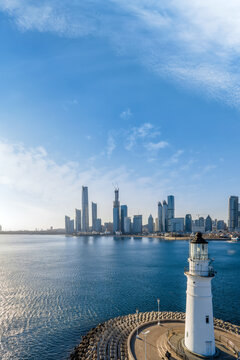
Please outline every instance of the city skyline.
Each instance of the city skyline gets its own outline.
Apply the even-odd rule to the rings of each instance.
[[[146,223],[156,201],[166,200],[167,194],[174,194],[178,202],[177,218],[187,213],[213,216],[226,221],[228,217],[227,200],[230,194],[239,195],[238,139],[240,130],[239,115],[240,104],[239,87],[240,72],[236,65],[239,51],[238,22],[240,7],[234,0],[227,3],[214,1],[203,7],[201,3],[153,2],[119,1],[107,2],[105,8],[96,1],[67,2],[47,0],[42,3],[20,0],[11,1],[3,0],[0,5],[2,55],[0,61],[1,68],[0,147],[0,224],[6,229],[28,229],[58,227],[63,227],[62,214],[71,212],[80,207],[79,198],[82,184],[87,184],[92,194],[90,200],[99,204],[98,212],[103,220],[111,219],[112,210],[111,190],[116,182],[122,191],[122,204],[128,204],[131,214],[142,213]]]

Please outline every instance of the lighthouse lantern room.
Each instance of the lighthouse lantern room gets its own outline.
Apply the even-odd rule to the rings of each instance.
[[[212,295],[211,286],[211,281],[214,276],[214,271],[211,265],[212,260],[208,256],[208,242],[203,238],[200,232],[195,235],[194,239],[190,241],[190,248],[188,261],[189,263],[189,269],[184,273],[187,277],[187,291],[186,310],[185,333],[185,345],[187,349],[193,353],[203,356],[213,356],[215,353],[214,327],[213,320]]]

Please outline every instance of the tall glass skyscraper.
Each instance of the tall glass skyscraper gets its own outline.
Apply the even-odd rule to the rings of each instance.
[[[186,214],[185,219],[185,230],[187,233],[191,233],[192,231],[192,218],[191,214]]]
[[[168,205],[166,201],[164,199],[162,207],[162,230],[163,232],[167,232],[168,230]]]
[[[152,215],[150,213],[150,216],[148,218],[148,231],[150,234],[153,233],[154,229],[154,224]]]
[[[84,232],[88,232],[89,230],[89,213],[88,196],[88,187],[86,187],[82,186],[82,231]]]
[[[119,194],[119,190],[117,187],[115,190],[115,199],[113,203],[113,231],[114,233],[118,231],[120,231],[120,209]]]
[[[127,205],[121,205],[121,232],[124,233],[124,218],[127,217],[128,217],[128,210]]]
[[[160,233],[162,230],[162,206],[161,202],[158,202],[158,225],[157,229]]]
[[[80,232],[81,230],[81,210],[77,209],[75,209],[75,228],[76,232]]]
[[[229,231],[234,231],[238,226],[238,197],[236,196],[230,196],[229,199],[229,221],[228,227],[229,225]]]
[[[168,230],[170,230],[171,226],[171,218],[172,220],[175,216],[175,210],[174,197],[173,195],[169,195],[168,198],[168,210],[167,214],[168,220]]]
[[[96,230],[97,226],[97,204],[93,202],[92,203],[92,231],[98,231]]]

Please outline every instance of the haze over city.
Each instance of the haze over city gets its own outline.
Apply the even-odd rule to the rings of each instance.
[[[141,213],[145,223],[150,213],[156,216],[158,202],[173,194],[176,200],[176,216],[181,217],[188,213],[227,220],[228,214],[228,196],[239,195],[239,103],[239,70],[237,63],[239,52],[239,21],[240,9],[237,1],[213,1],[206,7],[203,2],[195,1],[193,5],[185,1],[162,2],[158,4],[152,1],[107,1],[104,7],[99,1],[77,3],[48,0],[37,4],[32,1],[10,1],[2,0],[0,6],[1,31],[0,36],[2,47],[0,62],[1,73],[0,142],[0,223],[4,229],[29,229],[55,227],[64,227],[64,214],[74,215],[74,209],[80,207],[82,185],[89,186],[89,201],[97,202],[99,215],[104,222],[112,219],[112,206],[114,186],[119,186],[121,204],[128,204],[131,215]]]

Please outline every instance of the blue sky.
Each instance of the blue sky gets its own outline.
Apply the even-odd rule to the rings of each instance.
[[[0,223],[7,229],[29,228],[62,227],[65,213],[73,216],[75,207],[81,207],[81,185],[89,185],[89,200],[98,202],[98,215],[105,221],[112,218],[113,183],[119,185],[121,203],[128,203],[130,215],[142,213],[145,221],[151,212],[155,218],[157,211],[157,203],[171,193],[176,196],[176,216],[183,216],[187,213],[207,215],[221,219],[227,219],[227,200],[229,195],[239,195],[239,119],[240,97],[239,87],[240,75],[238,67],[240,48],[239,24],[240,6],[237,1],[194,1],[194,5],[184,0],[180,1],[122,0],[94,1],[72,1],[68,4],[64,1],[47,0],[39,2],[27,0],[2,0],[0,6],[0,41],[1,45],[0,68],[0,135]]]

